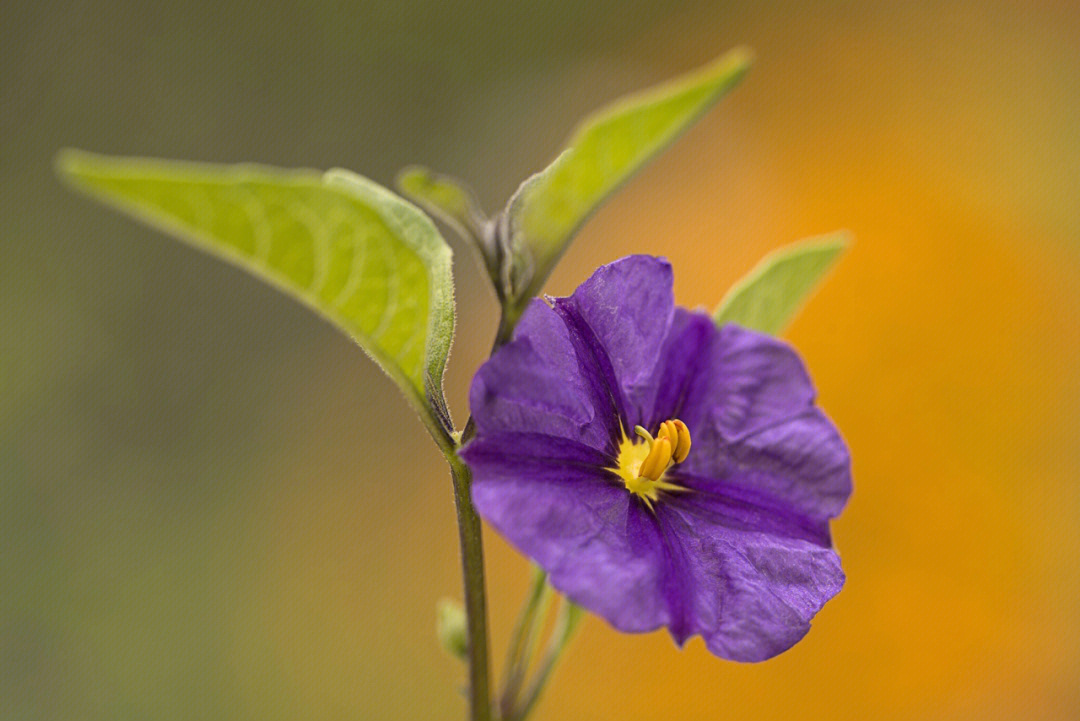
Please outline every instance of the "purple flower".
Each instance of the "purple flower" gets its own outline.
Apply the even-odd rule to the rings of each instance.
[[[848,449],[833,425],[814,404],[815,392],[800,359],[784,342],[734,326],[716,327],[708,315],[674,307],[671,267],[664,259],[634,255],[598,269],[571,297],[532,301],[512,340],[478,370],[469,395],[478,434],[461,453],[474,472],[472,497],[482,517],[548,573],[552,586],[625,632],[646,632],[665,625],[679,644],[698,633],[715,655],[738,661],[761,661],[788,649],[808,632],[811,618],[842,587],[844,576],[830,536],[829,520],[839,514],[852,490]]]

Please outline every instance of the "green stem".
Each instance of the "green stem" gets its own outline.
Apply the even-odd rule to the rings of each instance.
[[[583,610],[564,597],[559,612],[546,654],[528,690],[523,704],[512,714],[506,717],[508,721],[523,721],[533,709],[538,701],[546,683],[558,660],[566,646],[583,614]]]
[[[500,696],[499,707],[503,719],[510,718],[517,701],[539,633],[550,597],[546,572],[534,565],[529,593],[514,627],[508,651],[502,692]]]
[[[475,434],[475,423],[470,415],[460,440],[456,442],[440,429],[430,430],[451,468],[458,522],[463,576],[468,650],[470,721],[491,721],[491,707],[486,600],[481,522],[471,499],[471,471],[457,454],[457,450]],[[517,318],[503,311],[492,349],[492,354],[510,339]]]
[[[470,497],[471,474],[468,467],[454,454],[446,456],[451,468],[457,512],[462,560],[468,648],[470,716],[471,721],[491,721],[491,704],[489,688],[489,673],[486,602],[481,523]]]

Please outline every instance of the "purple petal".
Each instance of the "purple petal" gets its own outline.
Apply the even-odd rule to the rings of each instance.
[[[852,491],[849,451],[838,431],[818,408],[809,408],[797,416],[745,436],[733,443],[724,439],[721,424],[706,425],[694,438],[694,445],[687,460],[672,473],[696,491],[721,497],[730,505],[754,507],[770,518],[761,520],[758,530],[772,529],[781,533],[780,523],[790,527],[786,535],[800,537],[798,529],[818,528],[827,534],[825,521],[839,514]],[[827,543],[827,536],[820,536],[822,543]]]
[[[668,627],[678,642],[699,633],[713,653],[737,661],[761,661],[788,649],[808,632],[811,618],[843,585],[844,577],[837,554],[831,547],[828,519],[838,514],[851,492],[850,460],[846,446],[835,428],[819,410],[812,408],[798,416],[759,431],[729,445],[715,427],[696,442],[690,457],[671,477],[691,491],[668,496],[657,506],[669,559],[667,606],[672,619]]]
[[[519,435],[475,439],[463,453],[473,471],[472,497],[480,515],[509,541],[548,572],[551,584],[578,604],[607,619],[615,627],[628,633],[654,630],[671,620],[662,591],[667,566],[656,521],[610,474],[590,465],[597,451],[559,438],[546,444],[541,437]]]
[[[802,361],[789,345],[772,337],[732,325],[727,325],[720,329],[711,351],[712,363],[706,372],[716,380],[710,395],[696,398],[710,409],[710,425],[730,441],[799,414],[813,405],[816,394]]]
[[[703,415],[705,406],[693,400],[709,396],[709,390],[715,383],[711,370],[713,349],[719,346],[717,340],[718,332],[711,318],[704,314],[676,307],[671,324],[652,373],[647,379],[628,390],[630,425],[639,424],[655,431],[663,421],[679,417],[693,429]]]
[[[658,507],[669,561],[669,630],[680,644],[693,635],[702,635],[709,650],[721,657],[746,662],[766,660],[791,647],[809,631],[811,617],[842,588],[844,577],[836,551],[807,541],[761,533],[736,532],[682,508],[667,505]]]
[[[677,417],[687,423],[695,440],[703,428],[710,427],[726,439],[733,440],[771,424],[794,416],[813,406],[815,392],[801,360],[788,345],[774,338],[731,325],[718,330],[707,314],[676,308],[655,367],[649,377],[628,391],[628,405],[646,428],[654,429],[664,420]]]
[[[518,324],[514,339],[481,366],[473,380],[470,391],[470,407],[480,433],[526,430],[565,438],[578,439],[596,448],[606,448],[618,433],[618,419],[608,414],[596,414],[588,379],[584,377],[566,327],[554,311],[541,300],[533,300]]]
[[[651,375],[670,325],[674,308],[672,268],[666,260],[650,256],[637,255],[624,258],[600,268],[569,297],[554,300],[555,308],[569,325],[582,324],[591,332],[583,335],[594,339],[609,360],[617,387],[624,390],[641,383]]]

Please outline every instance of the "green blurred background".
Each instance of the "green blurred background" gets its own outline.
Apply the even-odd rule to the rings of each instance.
[[[771,662],[746,667],[711,658],[697,639],[680,653],[664,633],[625,637],[591,617],[558,673],[538,719],[1074,719],[1080,717],[1080,397],[1077,293],[1080,288],[1080,13],[1073,2],[832,3],[628,2],[157,3],[17,2],[4,4],[0,48],[0,719],[461,719],[461,670],[438,650],[432,629],[436,599],[461,593],[452,507],[446,468],[390,382],[344,337],[268,287],[63,190],[50,169],[54,152],[67,145],[103,152],[355,169],[382,183],[414,161],[472,180],[489,211],[553,156],[577,119],[604,101],[699,65],[738,43],[755,47],[759,60],[744,84],[590,222],[547,287],[565,294],[599,264],[634,251],[671,257],[681,304],[709,306],[767,250],[800,237],[847,226],[858,242],[787,335],[804,352],[826,408],[851,441],[857,490],[835,533],[850,579],[802,644]],[[493,301],[466,249],[455,243],[459,329],[447,385],[459,422],[466,414],[465,389],[493,334]],[[527,577],[526,564],[492,533],[488,545],[495,656],[500,658]]]

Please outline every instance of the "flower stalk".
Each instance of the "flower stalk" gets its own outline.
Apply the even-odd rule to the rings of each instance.
[[[505,720],[512,718],[533,652],[550,599],[550,588],[547,583],[547,574],[540,568],[533,566],[529,591],[513,630],[507,656],[503,686],[499,699],[499,707],[501,718]]]
[[[467,658],[469,670],[469,690],[470,720],[475,721],[491,721],[486,598],[481,523],[470,497],[471,472],[455,453],[446,455],[451,468],[458,522],[463,574],[467,641]]]
[[[504,717],[504,721],[524,721],[535,706],[555,666],[585,611],[566,598],[563,598],[548,647],[540,666],[521,703],[509,714]]]
[[[485,578],[481,522],[471,498],[471,471],[458,455],[458,451],[475,433],[475,423],[470,416],[461,435],[455,439],[443,433],[432,433],[450,466],[458,524],[461,554],[466,618],[467,656],[469,683],[468,693],[471,721],[492,721],[490,686],[490,673]],[[506,312],[504,304],[492,349],[492,354],[509,341],[517,317]]]

